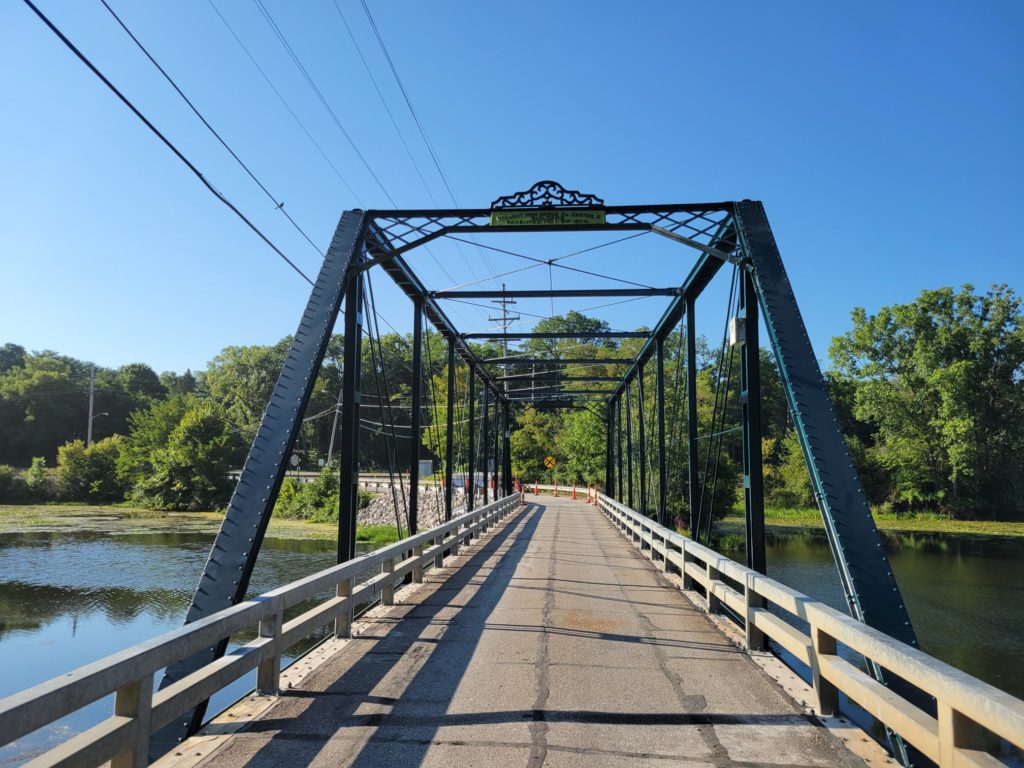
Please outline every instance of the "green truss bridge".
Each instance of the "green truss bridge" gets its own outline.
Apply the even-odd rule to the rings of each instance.
[[[181,628],[0,701],[0,745],[12,742],[100,699],[114,697],[110,717],[31,760],[32,766],[287,766],[736,766],[1015,765],[1024,746],[1024,703],[922,652],[878,535],[762,204],[753,200],[621,206],[545,181],[479,209],[347,211],[341,216]],[[442,515],[421,514],[420,439],[396,445],[408,475],[407,538],[356,557],[361,424],[379,381],[364,380],[364,370],[378,371],[379,338],[371,274],[384,273],[412,303],[411,435],[423,434],[425,412],[444,425]],[[337,565],[265,594],[248,595],[251,575],[335,325],[344,327],[343,384],[338,409],[341,492]],[[678,249],[678,275],[668,287],[646,286],[640,263],[613,288],[429,289],[408,264],[409,253],[443,237],[509,255],[537,267],[606,276],[493,246],[487,236],[589,233],[660,237]],[[766,576],[759,353],[763,344],[774,354],[849,611],[824,605]],[[729,321],[722,348],[737,365],[740,448],[747,562],[738,563],[707,546],[717,476],[702,447],[728,430],[697,434],[696,350],[698,302],[717,278],[727,288]],[[564,333],[608,343],[608,356],[525,354],[507,348],[524,339],[559,340],[564,334],[510,330],[460,332],[445,311],[448,301],[537,299],[661,297],[665,308],[650,330]],[[519,412],[526,408],[591,409],[605,424],[604,484],[574,499],[535,493],[512,477],[509,445]],[[681,502],[689,518],[671,516],[665,425],[669,392],[680,396],[688,462]],[[430,326],[447,344],[446,398],[424,374],[424,326]],[[255,670],[256,690],[222,713],[207,712],[210,696]],[[672,333],[686,344],[680,382],[665,382],[666,343]],[[460,464],[454,452],[457,391],[468,391],[464,421],[469,446]],[[854,703],[876,723],[870,734],[843,715]],[[285,651],[317,637],[314,649],[282,668]],[[503,342],[501,357],[480,357],[476,339]],[[471,490],[456,507],[456,484]]]

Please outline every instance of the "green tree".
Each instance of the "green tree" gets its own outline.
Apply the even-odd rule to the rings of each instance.
[[[58,493],[64,499],[76,501],[107,502],[123,500],[127,489],[126,484],[117,472],[117,463],[124,440],[122,435],[114,435],[87,447],[83,441],[77,440],[67,443],[58,450],[56,476]]]
[[[138,499],[157,508],[175,510],[215,509],[227,502],[231,487],[228,471],[232,447],[225,420],[213,403],[201,403],[187,411],[169,436],[166,448],[157,452],[152,458],[153,472],[138,482],[134,492]]]
[[[180,375],[172,371],[168,371],[162,372],[159,376],[160,383],[169,395],[195,394],[198,389],[198,381],[189,368],[184,373]]]
[[[87,391],[87,371],[78,361],[47,351],[26,356],[22,365],[13,367],[0,376],[0,430],[5,437],[0,443],[0,462],[26,466],[33,456],[41,456],[51,461],[55,460],[57,448],[70,438],[85,437],[88,408]]]
[[[121,482],[130,488],[134,487],[154,472],[157,456],[166,449],[171,435],[181,422],[186,413],[200,406],[200,399],[193,395],[176,395],[162,401],[156,401],[147,408],[135,412],[129,417],[130,432],[120,448],[117,460],[117,473]]]
[[[558,459],[563,459],[557,449],[559,426],[559,417],[555,414],[528,406],[517,418],[517,425],[510,436],[510,449],[513,474],[527,482],[533,481],[548,482],[555,478],[554,471],[545,468],[543,462],[546,455],[553,455]]]
[[[558,454],[565,457],[565,461],[556,468],[558,477],[565,482],[578,484],[603,483],[605,471],[605,458],[607,431],[604,420],[591,410],[569,411],[562,419],[562,427],[557,439]]]
[[[1020,511],[1024,480],[1024,466],[1010,458],[1019,455],[1024,443],[1024,328],[1020,299],[1005,285],[996,285],[982,295],[966,284],[958,292],[951,288],[923,291],[914,302],[884,307],[872,316],[861,307],[852,311],[853,329],[833,341],[830,353],[837,374],[855,382],[854,415],[876,429],[874,451],[894,481],[894,502],[906,508],[936,507],[952,514],[1000,515]]]
[[[203,385],[210,395],[221,407],[228,420],[240,431],[246,444],[250,443],[255,434],[275,383],[282,370],[291,339],[286,337],[273,346],[230,346],[225,348],[210,363],[203,376]]]
[[[19,345],[12,343],[5,343],[0,349],[0,375],[6,373],[13,368],[19,367],[23,367],[27,354],[25,348]]]

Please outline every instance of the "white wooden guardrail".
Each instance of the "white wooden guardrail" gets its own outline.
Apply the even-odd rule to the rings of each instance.
[[[396,585],[410,573],[414,582],[422,582],[424,568],[442,565],[444,551],[456,554],[459,546],[486,531],[518,507],[521,495],[515,493],[441,525],[312,575],[0,700],[0,745],[4,745],[107,696],[115,693],[113,716],[32,760],[28,766],[95,766],[110,760],[113,768],[146,766],[150,734],[255,668],[258,692],[276,695],[283,651],[332,622],[335,637],[349,637],[355,607],[379,599],[383,605],[393,604]],[[164,667],[235,634],[258,626],[258,637],[164,689],[154,692],[154,675]],[[286,622],[283,612],[332,588],[336,595]],[[355,578],[378,566],[380,573],[364,583],[354,584]]]
[[[705,606],[709,613],[720,613],[724,604],[744,627],[748,649],[763,648],[763,637],[771,638],[810,668],[818,713],[824,715],[836,714],[841,691],[940,766],[1004,766],[1001,761],[981,750],[985,730],[1024,750],[1024,702],[914,648],[900,642],[828,606],[748,568],[599,493],[597,507],[650,558],[667,570],[670,563],[682,576],[684,590],[697,583],[705,594]],[[842,644],[936,698],[938,717],[933,717],[837,654],[837,642]],[[768,610],[769,604],[808,624],[807,635]],[[740,586],[737,590],[725,578]]]

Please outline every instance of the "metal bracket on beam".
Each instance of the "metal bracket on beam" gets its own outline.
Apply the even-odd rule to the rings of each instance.
[[[674,232],[652,224],[650,228],[652,232],[699,250],[722,261],[735,264],[741,264],[742,260],[732,254],[701,243],[697,241]]]

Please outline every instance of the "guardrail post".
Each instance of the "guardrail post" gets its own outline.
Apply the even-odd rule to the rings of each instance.
[[[432,543],[437,549],[434,560],[434,568],[438,569],[443,567],[444,538],[445,539],[444,533],[434,537]]]
[[[760,651],[765,649],[765,642],[763,633],[755,627],[754,609],[764,607],[764,599],[756,592],[754,584],[757,574],[753,573],[747,573],[744,588],[745,610],[744,623],[746,644],[748,651]]]
[[[681,565],[682,587],[683,590],[693,590],[693,581],[692,577],[687,571],[686,565],[692,558],[687,554],[686,540],[684,540],[681,545]]]
[[[661,554],[662,559],[661,563],[663,572],[667,573],[669,570],[669,560],[668,556],[669,550],[669,544],[668,537],[662,533],[661,538],[662,549]]]
[[[967,749],[978,750],[983,749],[982,735],[983,731],[979,725],[956,710],[949,704],[940,700],[937,703],[937,713],[938,725],[940,766],[956,765],[956,753],[958,749]]]
[[[413,579],[413,583],[423,583],[423,564],[422,560],[423,550],[423,544],[414,546],[413,551],[413,557],[417,559],[413,569],[412,575]]]
[[[351,600],[349,600],[345,610],[335,620],[334,636],[337,638],[347,638],[351,637],[351,628],[354,611],[354,607]],[[342,581],[337,584],[335,593],[337,598],[346,598],[352,595],[353,579],[349,578]]]
[[[148,765],[148,750],[150,731],[153,684],[153,674],[149,674],[141,679],[118,688],[115,694],[114,712],[116,716],[130,717],[134,720],[136,726],[132,743],[113,758],[110,763],[111,768],[142,768]]]
[[[821,674],[820,658],[825,655],[836,655],[837,651],[836,640],[822,630],[812,625],[810,631],[814,653],[811,660],[812,682],[816,700],[816,709],[821,716],[835,715],[838,711],[838,689]]]
[[[283,622],[283,610],[278,602],[277,610],[271,615],[260,621],[258,633],[259,637],[272,639],[270,656],[260,661],[257,672],[257,693],[261,695],[276,695],[279,691],[279,683],[281,652],[281,633]]]
[[[394,578],[392,577],[384,581],[381,593],[381,601],[382,605],[389,606],[394,605],[394,595],[395,591]],[[393,557],[384,561],[382,565],[382,573],[394,573],[395,562]]]
[[[720,604],[718,599],[713,594],[714,581],[719,579],[719,571],[712,564],[712,560],[709,558],[706,563],[706,573],[707,575],[705,588],[706,590],[706,605],[708,613],[711,614],[720,612]]]

